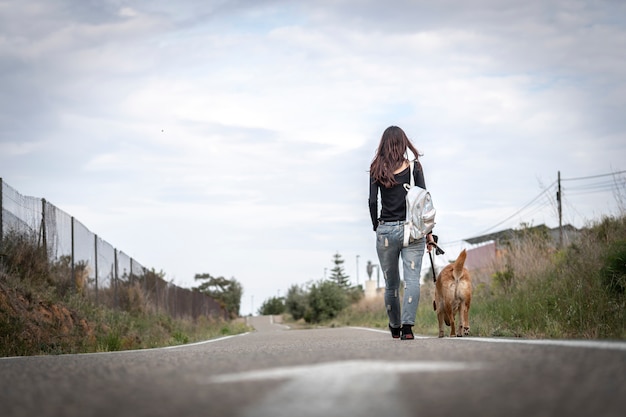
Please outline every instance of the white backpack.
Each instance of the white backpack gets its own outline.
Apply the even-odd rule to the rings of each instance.
[[[406,219],[404,227],[404,247],[408,246],[412,241],[420,239],[428,234],[434,228],[436,211],[430,193],[426,190],[414,184],[414,171],[415,161],[412,161],[410,167],[410,184],[403,184],[407,191],[406,198]]]

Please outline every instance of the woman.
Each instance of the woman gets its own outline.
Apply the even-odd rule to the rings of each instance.
[[[411,151],[415,159],[414,176],[414,184],[426,189],[422,167],[418,160],[419,153],[401,128],[392,125],[385,130],[370,168],[369,208],[373,226],[377,238],[376,247],[380,265],[383,271],[386,285],[384,297],[392,337],[404,340],[414,340],[412,328],[414,326],[420,293],[420,275],[425,246],[424,238],[412,242],[407,247],[403,247],[404,223],[406,219],[406,190],[403,185],[410,183],[410,163],[407,151]],[[405,285],[402,307],[400,307],[399,294],[400,281],[399,262],[401,256],[403,263],[403,274]],[[382,209],[378,215],[378,196],[380,190]],[[434,241],[431,233],[426,238],[430,252],[430,243]]]

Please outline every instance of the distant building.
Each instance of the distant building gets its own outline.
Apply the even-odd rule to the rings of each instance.
[[[532,233],[543,234],[549,238],[549,240],[555,248],[559,246],[560,238],[560,233],[559,228],[549,228],[544,225],[542,225],[519,230],[509,229],[467,239],[463,241],[477,246],[467,250],[467,258],[465,266],[470,270],[478,270],[489,266],[503,254],[506,242],[516,238],[525,233]],[[571,225],[563,225],[563,244],[566,245],[573,241],[580,231]]]
[[[482,269],[489,266],[496,260],[497,256],[497,250],[496,243],[493,241],[487,243],[471,249],[467,249],[467,258],[465,263],[465,267],[469,270],[475,270]]]

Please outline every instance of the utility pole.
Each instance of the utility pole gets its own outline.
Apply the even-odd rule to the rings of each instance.
[[[562,197],[561,182],[561,178],[560,171],[558,171],[558,181],[557,201],[558,205],[559,227],[559,247],[562,248],[563,246],[563,238],[562,215]]]
[[[359,284],[359,259],[360,255],[356,255],[356,275],[357,287]]]

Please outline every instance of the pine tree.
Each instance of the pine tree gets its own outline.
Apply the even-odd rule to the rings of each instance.
[[[334,265],[335,265],[331,271],[330,279],[338,284],[342,288],[347,289],[350,285],[349,280],[349,276],[346,275],[343,266],[344,261],[338,251],[333,257],[333,261]]]
[[[233,278],[229,280],[222,277],[214,277],[207,273],[195,274],[195,280],[205,280],[200,286],[192,288],[213,298],[222,304],[232,319],[238,317],[241,303],[241,298],[243,291],[243,287],[237,280]]]

